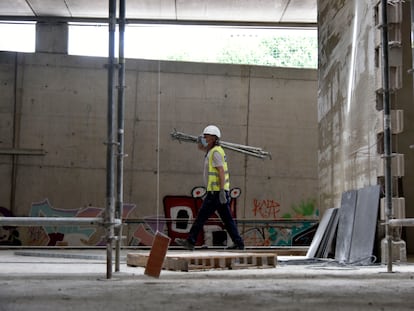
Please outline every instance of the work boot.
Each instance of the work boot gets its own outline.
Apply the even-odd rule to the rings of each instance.
[[[176,238],[175,241],[175,243],[185,248],[185,249],[193,251],[194,249],[194,244],[190,241],[187,239]]]
[[[240,245],[234,244],[225,248],[228,250],[244,250],[244,245]]]

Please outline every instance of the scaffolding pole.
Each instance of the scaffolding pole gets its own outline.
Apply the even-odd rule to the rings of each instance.
[[[125,102],[124,98],[125,84],[125,67],[124,44],[125,22],[126,24],[125,15],[125,0],[120,0],[119,9],[119,56],[118,79],[118,120],[117,124],[118,128],[117,137],[118,135],[117,170],[117,177],[116,181],[117,191],[117,196],[115,217],[122,220],[123,210],[123,176],[124,154],[124,112]],[[120,272],[120,254],[122,242],[122,226],[119,226],[116,231],[117,232],[115,262],[115,272]]]
[[[117,0],[109,0],[108,26],[109,30],[108,63],[107,67],[108,71],[108,80],[107,91],[108,99],[107,122],[107,139],[106,143],[107,147],[106,188],[106,201],[104,218],[73,217],[0,217],[0,225],[7,226],[48,226],[52,225],[67,226],[72,226],[76,225],[81,226],[104,226],[106,231],[107,269],[106,279],[112,278],[112,252],[115,229],[119,229],[117,232],[121,235],[122,220],[122,196],[119,196],[121,200],[116,217],[115,219],[115,197],[114,193],[115,151],[114,146],[118,144],[114,139],[114,112],[115,108],[114,91],[115,53],[116,6]],[[121,179],[121,192],[122,190],[122,165],[120,166],[121,172],[119,175]],[[123,134],[123,119],[122,121],[122,130],[117,131]],[[123,86],[123,80],[121,80],[121,86]],[[120,154],[123,155],[123,150],[121,150]],[[123,118],[123,111],[120,116]],[[118,259],[119,264],[119,254],[117,254]],[[122,2],[126,0],[119,0]]]
[[[392,238],[390,221],[393,217],[392,202],[392,193],[391,162],[392,158],[391,129],[390,101],[389,96],[389,50],[388,27],[388,19],[387,14],[388,0],[381,0],[382,36],[382,67],[383,89],[383,101],[384,115],[383,119],[384,127],[384,147],[385,169],[385,200],[386,204],[385,209],[386,219],[385,234],[387,242],[387,252],[388,256],[387,261],[387,272],[392,272]]]
[[[108,100],[107,115],[107,143],[106,190],[106,198],[105,221],[107,225],[106,230],[107,267],[107,279],[112,278],[112,253],[114,234],[114,226],[110,225],[110,224],[114,223],[115,213],[114,178],[114,170],[115,166],[114,149],[115,144],[114,137],[114,113],[115,107],[114,102],[114,82],[115,60],[115,40],[116,18],[116,0],[109,0],[109,13],[108,22],[109,34],[108,57],[108,63],[107,67],[108,71],[107,100]]]
[[[107,267],[107,279],[112,278],[112,252],[115,229],[119,229],[118,233],[121,234],[122,220],[122,194],[120,197],[121,203],[115,219],[115,201],[114,188],[115,180],[114,176],[115,168],[115,150],[114,146],[119,144],[114,139],[114,112],[115,108],[114,91],[115,53],[116,6],[117,0],[109,0],[108,26],[109,30],[108,61],[107,67],[108,71],[107,100],[108,100],[107,123],[107,156],[106,179],[106,200],[105,213],[103,218],[77,217],[0,217],[0,225],[5,226],[48,226],[52,225],[67,226],[72,226],[76,225],[81,226],[104,226],[106,231]],[[43,151],[34,151],[30,150],[30,154],[43,154]],[[121,121],[122,129],[117,132],[123,134],[123,120]],[[119,175],[121,179],[121,192],[122,190],[122,171]],[[123,6],[123,11],[125,8],[124,0],[120,0]],[[123,13],[124,17],[123,23],[125,24],[125,13]],[[123,148],[119,153],[123,156]],[[123,86],[123,79],[119,84]],[[123,119],[123,111],[120,115]],[[15,152],[13,148],[10,152]],[[122,146],[123,144],[123,136],[122,138]]]

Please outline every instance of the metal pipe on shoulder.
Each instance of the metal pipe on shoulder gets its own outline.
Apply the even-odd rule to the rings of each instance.
[[[220,145],[224,148],[245,154],[251,156],[263,159],[267,157],[271,158],[271,153],[263,150],[262,148],[244,145],[233,143],[222,141],[220,141]],[[187,134],[177,131],[175,128],[171,135],[172,138],[178,140],[179,142],[183,141],[195,143],[197,142],[198,138],[197,136]]]

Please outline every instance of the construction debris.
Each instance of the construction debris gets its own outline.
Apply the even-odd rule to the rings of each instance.
[[[224,148],[245,154],[251,156],[263,159],[267,158],[271,159],[271,153],[263,150],[262,148],[249,146],[233,143],[226,142],[224,141],[220,141],[220,145]],[[180,142],[182,141],[187,142],[198,143],[198,136],[189,135],[181,132],[177,132],[175,128],[171,135],[172,138],[177,140]]]

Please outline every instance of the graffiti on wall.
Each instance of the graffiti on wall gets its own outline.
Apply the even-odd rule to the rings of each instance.
[[[276,219],[278,216],[279,211],[280,213],[280,204],[274,200],[262,200],[254,199],[253,202],[253,215],[260,218],[267,219],[271,218],[272,219]]]
[[[254,198],[251,211],[256,218],[254,224],[243,222],[239,223],[240,230],[247,246],[279,246],[310,245],[318,223],[308,219],[317,219],[318,211],[314,200],[301,201],[298,205],[291,205],[291,212],[279,216],[281,204],[273,199],[259,200]],[[122,218],[127,228],[128,239],[125,244],[132,246],[150,246],[157,231],[165,233],[171,238],[173,246],[176,238],[186,237],[197,214],[202,205],[206,191],[204,187],[195,187],[191,192],[191,196],[175,195],[168,195],[163,198],[164,215],[145,216],[144,218],[137,220],[130,218],[131,212],[136,208],[136,204],[124,204]],[[6,226],[0,227],[0,245],[55,246],[102,246],[106,244],[104,227],[95,226],[61,226],[51,225],[49,226],[16,227]],[[76,209],[65,210],[53,207],[47,198],[40,202],[32,203],[29,214],[32,217],[102,217],[104,208],[90,206]],[[206,223],[197,241],[196,246],[225,246],[229,242],[229,237],[218,215],[214,213]],[[237,220],[237,200],[241,193],[240,188],[232,188],[230,194],[231,199],[230,206],[232,215]],[[0,206],[0,216],[13,217],[12,212]]]
[[[281,216],[279,215],[281,208],[281,204],[273,199],[253,199],[252,210],[253,216],[264,220],[272,220],[272,222],[260,225],[256,225],[245,230],[244,235],[246,245],[265,246],[281,246],[310,245],[317,228],[317,221],[309,221],[309,219],[317,219],[318,213],[314,199],[310,199],[291,206],[292,213],[287,213]]]
[[[173,246],[176,238],[186,238],[194,219],[195,219],[202,205],[206,190],[204,187],[195,187],[191,192],[192,196],[165,196],[163,200],[164,210],[166,219],[170,219],[167,224],[167,228],[168,234],[172,241]],[[227,245],[228,236],[218,214],[214,213],[205,224],[196,242],[196,246],[223,246]],[[240,196],[241,192],[239,188],[234,188],[230,190],[230,210],[233,217],[237,219],[237,198]]]
[[[17,246],[23,245],[20,239],[20,234],[17,228],[13,226],[0,226],[0,245]],[[0,216],[7,217],[13,217],[14,215],[7,209],[3,207],[0,207]]]
[[[51,226],[30,227],[27,233],[27,244],[30,245],[53,246],[66,246],[70,245],[97,246],[106,245],[104,228],[94,226],[63,226],[49,225]],[[102,217],[104,210],[103,208],[89,206],[84,208],[65,210],[56,208],[51,205],[48,199],[42,200],[44,201],[32,203],[29,215],[31,217]],[[123,209],[123,219],[126,219],[130,213],[135,208],[135,204],[124,204]]]
[[[6,226],[0,227],[0,245],[51,246],[102,246],[106,245],[105,231],[103,227],[97,226],[85,226],[87,225],[77,226],[49,225],[45,226],[15,227]],[[104,208],[91,206],[75,209],[61,209],[53,207],[47,198],[42,201],[32,203],[29,213],[29,217],[102,217],[104,213]],[[156,216],[152,217],[149,216],[144,218],[144,222],[139,224],[132,233],[133,239],[132,245],[152,245],[153,238],[157,230],[163,231],[165,227],[165,221],[161,221]],[[124,222],[129,218],[132,211],[136,208],[136,204],[124,204],[122,218]],[[8,209],[0,207],[0,215],[7,217],[15,217]]]

